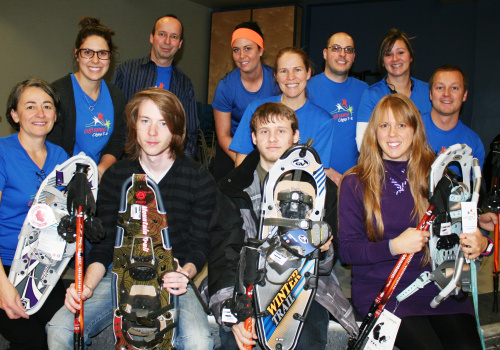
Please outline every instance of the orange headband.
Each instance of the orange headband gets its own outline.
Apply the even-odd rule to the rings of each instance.
[[[254,42],[263,50],[264,50],[263,38],[256,32],[250,29],[246,28],[240,28],[236,30],[235,30],[232,35],[231,46],[232,47],[235,40],[240,39],[246,39],[250,40]]]

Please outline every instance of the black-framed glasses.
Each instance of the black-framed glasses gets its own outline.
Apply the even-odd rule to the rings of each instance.
[[[97,57],[101,60],[108,60],[110,59],[112,55],[112,51],[104,50],[96,51],[89,49],[78,49],[77,51],[82,58],[88,59],[92,59],[97,52]]]
[[[350,46],[344,47],[344,48],[338,45],[333,45],[326,48],[333,52],[340,53],[343,49],[346,54],[351,54],[355,53],[355,49],[354,48]]]

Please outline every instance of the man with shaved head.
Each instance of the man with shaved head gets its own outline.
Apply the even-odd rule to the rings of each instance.
[[[307,86],[309,97],[313,103],[321,107],[331,114],[332,118],[336,121],[335,125],[333,147],[330,163],[334,172],[333,179],[338,183],[342,174],[357,163],[358,154],[355,138],[356,134],[357,112],[361,97],[364,91],[368,87],[366,83],[348,76],[355,59],[355,53],[354,42],[351,36],[340,31],[329,38],[323,50],[323,56],[325,60],[325,71],[311,78]]]

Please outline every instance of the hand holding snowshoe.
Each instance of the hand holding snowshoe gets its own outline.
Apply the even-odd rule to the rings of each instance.
[[[9,318],[10,319],[15,319],[24,318],[28,319],[29,317],[26,313],[21,301],[19,294],[16,289],[12,284],[6,281],[1,284],[0,291],[0,308],[3,309]]]

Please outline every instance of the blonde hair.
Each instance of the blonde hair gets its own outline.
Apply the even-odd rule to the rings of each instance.
[[[359,182],[363,185],[364,209],[364,223],[369,240],[375,242],[383,239],[384,229],[380,205],[382,190],[381,184],[385,179],[384,164],[382,158],[382,151],[377,140],[377,128],[390,109],[397,122],[404,123],[413,129],[414,133],[406,171],[412,196],[415,204],[412,213],[412,219],[417,218],[421,219],[428,208],[429,179],[430,169],[435,157],[434,153],[428,144],[422,118],[417,108],[409,98],[402,94],[389,94],[380,100],[373,112],[365,132],[357,165],[348,171],[344,176],[351,174],[356,174]],[[429,259],[427,253],[425,259]],[[374,217],[376,221],[375,226]]]

